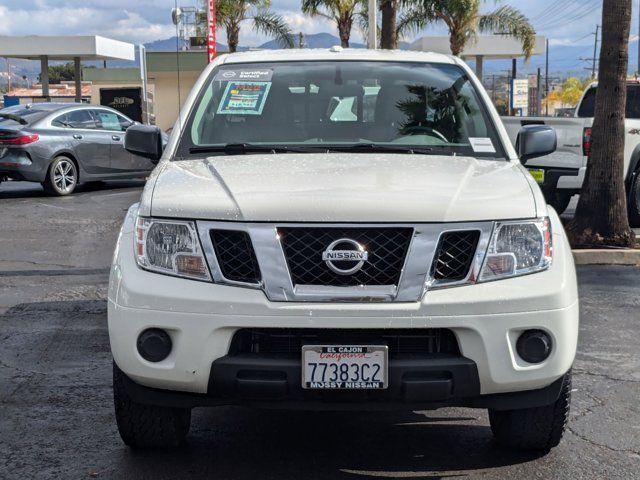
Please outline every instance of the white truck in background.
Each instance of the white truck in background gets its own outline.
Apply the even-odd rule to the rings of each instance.
[[[591,129],[594,115],[597,84],[593,83],[585,91],[576,109],[573,117],[566,118],[558,117],[501,117],[511,141],[515,145],[519,130],[526,125],[546,125],[555,129],[558,143],[556,152],[544,157],[537,158],[527,162],[526,166],[541,188],[548,203],[561,213],[566,209],[572,196],[579,193],[585,177],[586,168],[591,148]],[[640,227],[640,82],[630,81],[627,85],[627,102],[626,106],[624,168],[626,189],[628,194],[629,218],[632,226]]]

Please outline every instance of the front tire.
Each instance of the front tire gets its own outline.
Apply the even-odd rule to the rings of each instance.
[[[121,437],[125,444],[133,448],[177,447],[183,443],[190,427],[191,409],[162,407],[137,403],[127,393],[124,385],[125,375],[114,362],[113,367],[113,384],[115,413],[118,429]]]
[[[76,165],[69,157],[63,156],[58,156],[53,161],[50,166],[45,180],[42,185],[47,194],[59,196],[65,196],[74,192],[78,182],[78,173]]]
[[[489,409],[489,416],[491,428],[496,441],[505,448],[517,450],[538,450],[547,451],[557,446],[562,439],[569,416],[571,395],[571,371],[564,376],[560,397],[552,404],[540,407],[501,411]]]

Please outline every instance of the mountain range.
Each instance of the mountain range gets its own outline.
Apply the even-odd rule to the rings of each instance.
[[[592,66],[593,47],[588,45],[551,45],[550,50],[550,76],[560,78],[571,76],[587,77]],[[27,76],[32,80],[36,78],[40,71],[40,65],[38,61],[18,60],[11,60],[13,76],[13,81],[20,81],[22,76]],[[340,43],[339,38],[329,32],[304,35],[305,48],[329,48]],[[484,71],[485,77],[495,75],[507,75],[507,70],[511,70],[511,60],[489,60],[484,62]],[[528,63],[521,59],[517,60],[517,68],[519,73],[535,73],[539,67],[544,75],[545,67],[545,55],[536,55]],[[146,51],[176,51],[176,37],[145,43]],[[633,40],[629,46],[629,73],[635,72],[638,68],[638,40]],[[120,61],[108,61],[108,67],[113,68],[135,67],[138,63],[136,58],[136,62]],[[261,49],[275,49],[281,47],[277,41],[271,40],[257,47],[251,47]],[[6,63],[3,57],[0,61],[0,83],[6,83]],[[218,52],[224,52],[229,51],[227,45],[218,42]],[[351,48],[364,48],[365,44],[357,42],[351,42]],[[409,49],[410,43],[401,41],[400,49]],[[86,65],[102,66],[102,62],[85,62]],[[239,50],[248,50],[249,47],[240,47]]]

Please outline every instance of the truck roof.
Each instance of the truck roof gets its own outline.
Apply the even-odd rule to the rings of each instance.
[[[460,61],[453,56],[429,52],[398,50],[379,50],[343,48],[336,46],[331,48],[315,49],[291,49],[269,50],[253,50],[225,55],[222,63],[245,63],[291,61],[312,61],[335,60],[384,61],[405,62],[427,62],[432,63],[455,64]]]

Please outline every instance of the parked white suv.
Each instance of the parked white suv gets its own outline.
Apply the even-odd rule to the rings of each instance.
[[[454,57],[414,52],[389,52],[334,49],[324,50],[259,51],[222,56],[205,70],[187,101],[163,155],[158,129],[136,125],[127,131],[125,142],[130,151],[159,161],[139,202],[128,211],[117,245],[110,277],[108,323],[114,362],[115,412],[124,443],[136,447],[176,445],[185,440],[192,407],[226,405],[320,409],[421,409],[451,406],[489,408],[492,430],[499,443],[513,448],[548,449],[560,442],[569,410],[571,374],[578,334],[578,298],[574,265],[562,224],[521,162],[555,150],[555,133],[545,126],[523,128],[517,155],[485,91],[464,63]]]

